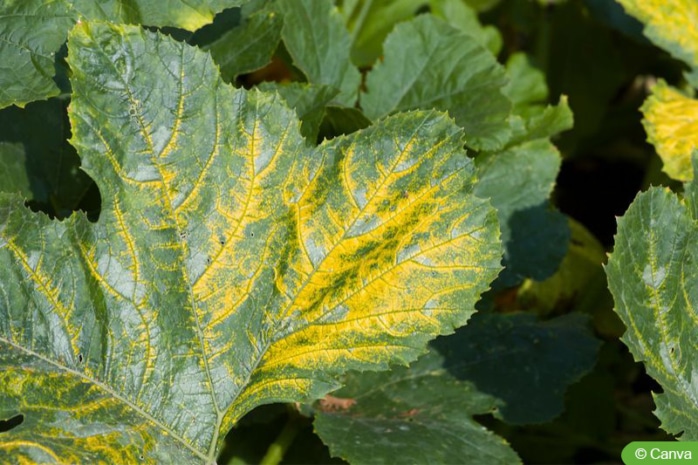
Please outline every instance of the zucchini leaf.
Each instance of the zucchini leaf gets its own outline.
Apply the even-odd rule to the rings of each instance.
[[[0,462],[214,463],[226,432],[250,409],[269,402],[310,402],[339,387],[338,377],[347,370],[374,370],[414,360],[433,336],[452,332],[470,317],[475,303],[500,270],[501,249],[496,211],[474,195],[474,165],[462,150],[464,135],[451,119],[435,111],[416,111],[387,118],[367,129],[311,147],[301,135],[299,118],[276,95],[233,88],[222,81],[209,54],[160,34],[96,21],[83,21],[72,30],[68,43],[73,98],[69,110],[73,144],[85,170],[99,187],[103,199],[99,220],[92,224],[80,211],[59,222],[25,208],[20,196],[0,195],[0,420],[21,418],[21,423],[1,434]]]
[[[521,464],[520,459],[505,440],[482,427],[472,416],[491,413],[503,403],[497,399],[481,392],[470,382],[457,379],[445,367],[446,357],[433,348],[408,368],[402,367],[379,373],[350,373],[345,378],[346,387],[315,404],[314,428],[333,455],[345,459],[351,463],[390,464],[410,464],[419,465],[428,463],[508,465]]]
[[[193,0],[131,0],[127,2],[116,0],[3,0],[0,4],[0,90],[0,109],[14,104],[21,107],[32,101],[45,99],[59,94],[59,88],[54,82],[56,53],[65,41],[69,31],[77,21],[94,19],[152,26],[172,26],[193,31],[212,21],[216,12],[242,4],[244,0]]]
[[[698,273],[696,266],[698,257],[698,191],[695,178],[685,185],[685,196],[682,200],[665,188],[653,188],[637,196],[623,217],[619,219],[614,251],[610,256],[606,270],[610,290],[615,302],[615,310],[627,328],[622,338],[636,360],[644,362],[647,372],[663,387],[663,393],[654,395],[656,406],[655,414],[661,420],[663,429],[683,440],[698,440],[698,386],[696,382],[696,361],[698,354]]]
[[[497,62],[495,57],[477,39],[431,15],[421,15],[413,20],[398,24],[384,42],[384,60],[376,65],[366,78],[366,92],[361,95],[361,105],[367,116],[374,120],[395,112],[424,107],[448,111],[458,124],[465,129],[468,146],[478,150],[494,150],[503,148],[512,135],[509,120],[513,102],[503,93],[507,78],[505,69]]]

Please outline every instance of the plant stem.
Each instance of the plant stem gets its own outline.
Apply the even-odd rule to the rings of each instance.
[[[285,453],[301,429],[302,425],[295,413],[289,411],[289,417],[284,427],[275,440],[269,447],[265,455],[261,460],[260,465],[278,465],[281,461]]]

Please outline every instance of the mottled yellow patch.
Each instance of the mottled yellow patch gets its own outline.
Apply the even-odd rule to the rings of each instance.
[[[664,164],[663,170],[671,177],[678,180],[685,181],[692,179],[691,156],[693,151],[698,149],[698,100],[687,97],[661,80],[652,90],[652,95],[647,99],[642,108],[645,118],[643,123],[648,134],[648,139],[655,147]]]
[[[648,37],[673,54],[688,62],[691,66],[698,67],[698,3],[694,0],[619,0],[627,12],[646,24],[645,32]]]

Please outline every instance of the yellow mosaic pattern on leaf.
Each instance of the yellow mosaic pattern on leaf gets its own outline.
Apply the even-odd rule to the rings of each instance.
[[[643,124],[648,135],[648,139],[655,147],[664,164],[663,170],[672,178],[682,181],[687,181],[693,178],[691,160],[692,152],[698,149],[698,100],[687,97],[677,90],[668,86],[664,81],[660,81],[652,88],[652,94],[645,102],[642,107],[642,111],[645,117]]]
[[[60,223],[24,209],[21,199],[0,195],[0,296],[0,344],[0,411],[26,415],[22,426],[4,433],[5,450],[0,443],[0,462],[24,455],[35,461],[126,463],[213,463],[228,430],[249,410],[263,403],[315,400],[338,386],[338,377],[349,369],[375,370],[416,359],[430,339],[465,323],[479,298],[499,272],[502,253],[496,212],[487,201],[474,196],[474,165],[464,152],[464,132],[443,113],[419,111],[391,116],[362,131],[312,147],[300,136],[298,117],[274,95],[224,85],[208,54],[159,34],[98,21],[84,21],[72,31],[68,44],[73,94],[69,111],[73,144],[82,158],[82,167],[99,185],[103,206],[96,224],[77,214]],[[59,461],[29,449],[32,444],[46,445],[45,437],[53,440],[49,450]]]
[[[679,58],[686,61],[691,67],[698,67],[698,3],[694,0],[618,0],[629,14],[635,17],[645,24],[645,34],[657,44]]]

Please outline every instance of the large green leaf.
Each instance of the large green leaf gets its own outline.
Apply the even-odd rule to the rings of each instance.
[[[501,403],[497,399],[478,391],[472,383],[459,380],[446,369],[446,357],[433,349],[408,368],[396,368],[388,372],[376,373],[352,373],[345,378],[346,387],[318,403],[314,423],[316,431],[329,447],[332,454],[358,464],[423,464],[427,463],[509,465],[520,463],[519,458],[503,439],[488,431],[472,419],[473,415],[492,413]]]
[[[85,169],[101,188],[103,202],[99,222],[91,223],[79,212],[61,223],[27,210],[18,197],[0,194],[0,419],[23,415],[23,422],[1,436],[0,459],[42,462],[213,462],[225,434],[245,412],[263,403],[312,400],[337,387],[337,376],[349,369],[376,369],[413,360],[434,335],[451,332],[467,320],[478,298],[501,268],[496,214],[487,202],[473,196],[474,168],[463,152],[462,131],[444,115],[429,111],[398,115],[360,132],[311,149],[300,135],[298,118],[273,95],[234,89],[222,82],[209,55],[185,44],[135,27],[84,21],[72,31],[68,44],[74,96],[69,110],[74,144]]]
[[[294,65],[301,69],[311,83],[332,86],[340,91],[336,99],[338,103],[352,107],[357,98],[361,77],[359,72],[350,59],[351,40],[348,33],[337,10],[329,0],[295,0],[278,2],[278,7],[282,13],[284,21],[282,32],[282,38],[287,49],[293,59]]]
[[[496,60],[494,56],[473,37],[430,15],[422,15],[413,20],[397,25],[385,41],[384,48],[385,59],[368,74],[366,81],[366,92],[362,94],[361,105],[369,118],[377,119],[397,111],[419,108],[434,108],[446,111],[466,130],[467,144],[476,149],[493,150],[501,148],[508,140],[511,134],[508,118],[512,107],[511,101],[503,94],[503,87],[507,81],[505,70]]]
[[[610,256],[606,270],[610,289],[615,301],[615,309],[628,329],[622,338],[637,361],[643,361],[649,374],[659,382],[664,392],[654,396],[657,407],[655,413],[662,422],[662,428],[684,440],[698,440],[698,388],[696,382],[696,360],[698,356],[698,227],[698,191],[695,179],[686,185],[686,197],[682,200],[665,188],[652,188],[635,199],[624,216],[619,219],[614,251]]]

